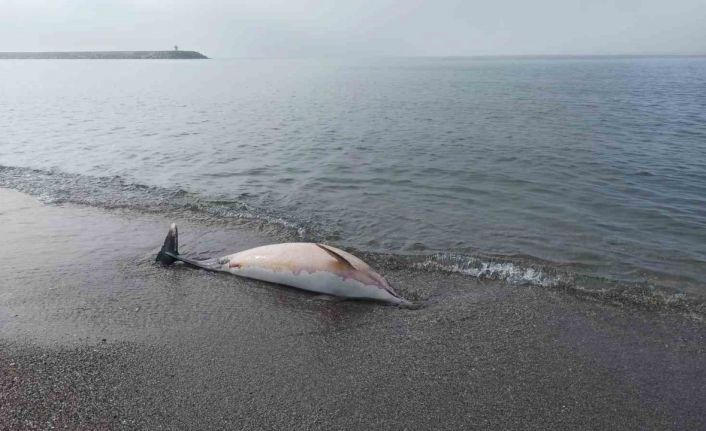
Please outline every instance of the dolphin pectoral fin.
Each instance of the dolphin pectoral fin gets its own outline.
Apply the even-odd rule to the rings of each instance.
[[[338,261],[343,264],[354,270],[357,269],[354,265],[343,256],[337,252],[335,251],[330,247],[323,244],[317,243],[316,244],[317,246],[326,252],[333,257]]]

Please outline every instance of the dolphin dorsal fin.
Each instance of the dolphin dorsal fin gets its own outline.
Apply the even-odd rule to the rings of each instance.
[[[338,261],[354,270],[357,269],[347,258],[342,255],[337,251],[331,247],[324,244],[316,243],[317,246],[323,250],[333,257]]]

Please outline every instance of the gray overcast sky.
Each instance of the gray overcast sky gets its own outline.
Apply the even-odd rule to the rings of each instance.
[[[414,0],[233,0],[169,1],[147,0],[0,0],[0,51],[31,51],[169,49],[176,43],[183,49],[194,49],[213,57],[369,55],[499,55],[532,54],[706,54],[706,0],[438,0],[434,1]]]

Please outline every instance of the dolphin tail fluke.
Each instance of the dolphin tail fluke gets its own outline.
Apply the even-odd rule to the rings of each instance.
[[[156,261],[166,265],[170,265],[176,261],[179,254],[178,247],[178,230],[176,224],[172,223],[169,231],[166,237],[163,245],[156,257]]]

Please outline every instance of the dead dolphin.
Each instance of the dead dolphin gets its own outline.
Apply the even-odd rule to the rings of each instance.
[[[179,255],[178,248],[178,231],[176,225],[172,224],[161,249],[155,260],[168,265],[178,261],[200,268],[212,271],[225,272],[239,276],[290,286],[309,291],[346,298],[375,300],[402,306],[413,307],[412,303],[399,296],[383,277],[373,270],[362,260],[340,249],[327,245],[315,243],[285,243],[262,246],[218,258],[203,260],[195,260]]]

